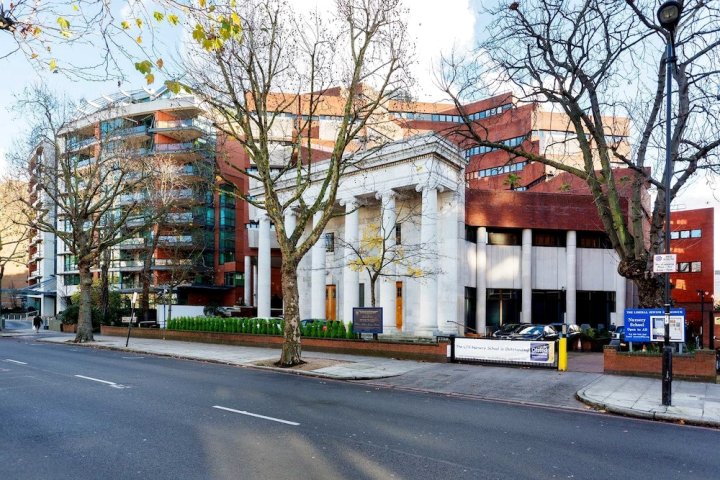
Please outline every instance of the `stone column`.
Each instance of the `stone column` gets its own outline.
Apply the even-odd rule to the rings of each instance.
[[[323,237],[321,235],[318,241],[312,248],[312,262],[311,285],[311,317],[315,319],[324,319],[326,314],[325,310],[326,268],[326,251]],[[316,226],[322,217],[322,212],[315,212],[313,219],[313,225]]]
[[[484,227],[478,227],[477,232],[476,257],[476,328],[478,332],[483,335],[485,334],[487,314],[487,244],[488,240],[487,235],[487,229]]]
[[[266,214],[262,214],[259,219],[258,265],[258,273],[257,282],[258,286],[257,305],[258,309],[257,313],[258,317],[266,318],[271,316],[271,278],[270,219]]]
[[[624,325],[624,311],[626,307],[626,278],[616,273],[616,286],[615,299],[616,297],[615,306],[615,325],[620,326]]]
[[[250,256],[244,256],[244,301],[245,305],[250,306],[252,305],[252,284],[253,280],[252,273],[252,265]]]
[[[344,249],[343,288],[342,296],[343,306],[342,310],[343,314],[342,320],[346,322],[352,321],[353,315],[353,308],[359,306],[359,273],[348,266],[348,263],[355,258],[353,248],[358,248],[359,234],[359,204],[355,198],[344,202],[345,210],[346,208],[344,241],[346,245]]]
[[[432,271],[437,261],[437,208],[438,192],[435,187],[422,186],[421,240],[421,244],[427,253],[427,257],[423,262],[423,270]],[[438,298],[437,278],[435,274],[425,277],[421,285],[420,314],[420,321],[414,333],[419,336],[432,336],[437,326],[437,310]]]
[[[577,308],[576,298],[577,294],[576,269],[577,263],[577,243],[575,231],[568,231],[566,241],[566,315],[565,322],[568,324],[576,324],[577,320],[576,316]]]
[[[532,229],[523,229],[522,234],[521,261],[521,276],[522,298],[522,312],[521,323],[532,323]]]
[[[379,303],[383,310],[383,333],[393,333],[397,331],[396,324],[396,280],[394,276],[395,270],[393,265],[387,265],[384,269],[383,275],[379,278],[380,288]],[[380,197],[381,201],[381,207],[382,225],[380,233],[384,238],[385,245],[386,249],[393,249],[395,245],[395,226],[397,222],[396,203],[396,193],[393,191],[382,192]]]

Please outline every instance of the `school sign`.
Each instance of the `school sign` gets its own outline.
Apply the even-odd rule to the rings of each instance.
[[[664,341],[664,326],[665,314],[664,309],[660,308],[654,309],[626,309],[624,318],[625,332],[625,340],[629,342],[660,342]],[[685,308],[670,309],[670,341],[681,343],[685,341]]]

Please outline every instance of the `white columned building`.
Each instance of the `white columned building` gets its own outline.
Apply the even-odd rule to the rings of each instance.
[[[379,278],[379,306],[383,308],[383,329],[384,333],[393,333],[397,330],[396,325],[396,302],[397,298],[396,291],[395,266],[389,263],[384,269],[383,275]],[[376,196],[381,202],[380,207],[382,222],[379,234],[384,240],[386,250],[392,250],[395,245],[395,227],[397,222],[396,201],[397,193],[391,190],[376,194]]]
[[[349,263],[355,256],[355,251],[358,247],[359,241],[359,203],[355,198],[342,201],[345,207],[345,242],[344,255],[345,265],[343,268],[343,287],[342,291],[343,319],[348,320],[352,319],[353,315],[353,308],[359,307],[359,273],[355,270],[349,267]]]
[[[253,298],[252,294],[253,290],[252,284],[253,285],[254,278],[252,274],[252,258],[249,256],[244,256],[244,301],[245,305],[249,306],[253,306]]]
[[[522,300],[522,310],[521,323],[532,323],[532,229],[522,229],[522,238],[521,253],[522,257],[521,272]]]
[[[298,274],[301,318],[322,318],[336,306],[338,319],[352,322],[352,308],[371,305],[368,273],[354,271],[347,265],[352,256],[352,246],[358,246],[363,231],[373,225],[381,226],[388,246],[392,246],[396,240],[396,223],[402,222],[399,238],[410,259],[421,248],[423,252],[421,265],[412,265],[423,273],[417,278],[409,278],[394,265],[384,270],[379,283],[379,305],[383,308],[384,332],[412,336],[430,336],[440,333],[458,333],[461,321],[464,289],[459,278],[460,247],[464,240],[464,230],[459,227],[464,224],[464,172],[465,160],[455,145],[437,134],[426,134],[392,143],[374,151],[356,155],[356,167],[346,170],[337,193],[336,217],[330,220],[324,231],[341,240],[343,247],[336,252],[328,252],[322,237],[302,262]],[[320,183],[327,174],[327,161],[316,162],[313,182],[305,193],[307,202],[313,201],[320,193]],[[286,182],[278,182],[276,190],[281,197],[294,193],[294,179],[288,178]],[[326,298],[326,287],[340,290],[332,300]],[[249,193],[262,199],[263,191],[258,188]],[[397,218],[400,207],[404,210],[402,218]]]
[[[311,317],[315,319],[320,319],[325,318],[326,307],[325,302],[326,280],[326,250],[322,236],[320,239],[312,248],[311,296]],[[322,216],[322,212],[316,212],[313,217],[313,226],[316,225]]]
[[[476,283],[476,332],[484,335],[486,330],[487,294],[487,263],[488,245],[487,230],[484,226],[477,229],[476,260],[476,267],[475,271]]]
[[[566,312],[565,323],[573,325],[577,323],[576,313],[577,305],[577,281],[576,277],[577,261],[577,236],[575,231],[568,231],[566,237]]]
[[[257,283],[257,316],[263,318],[269,318],[271,315],[271,254],[270,221],[269,217],[263,212],[259,218],[258,264]]]

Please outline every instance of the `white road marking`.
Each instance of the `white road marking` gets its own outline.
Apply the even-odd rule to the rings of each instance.
[[[124,356],[120,358],[127,359],[143,359],[146,357],[136,357],[132,356],[134,357],[132,357]]]
[[[112,382],[95,378],[81,375],[75,375],[75,378],[76,377],[97,382],[109,385],[113,388],[124,389],[122,388],[127,388],[126,386]]]
[[[5,361],[14,363],[22,365],[27,365],[27,363],[25,362],[9,359],[5,359]]]
[[[268,420],[290,425],[295,426],[299,426],[299,423],[271,417],[244,411],[234,409],[216,405],[212,407],[218,409],[240,414]]]

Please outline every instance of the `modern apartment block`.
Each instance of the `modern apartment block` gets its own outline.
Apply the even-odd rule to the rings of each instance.
[[[61,154],[79,168],[104,155],[112,155],[120,162],[140,158],[149,163],[150,167],[160,169],[162,177],[147,190],[125,193],[114,200],[116,207],[133,203],[141,206],[135,215],[127,219],[126,228],[145,227],[111,249],[109,257],[109,273],[111,288],[126,294],[142,291],[142,272],[148,272],[152,293],[170,295],[179,303],[216,302],[214,275],[217,254],[224,251],[216,248],[215,230],[217,197],[214,193],[215,171],[215,135],[210,122],[205,118],[197,100],[190,95],[176,95],[166,90],[155,93],[142,90],[130,93],[121,93],[86,104],[77,119],[62,131]],[[76,259],[62,242],[57,242],[58,310],[63,309],[79,283]],[[152,198],[164,198],[162,216],[143,207]],[[58,228],[70,228],[62,215],[58,215]]]
[[[28,259],[28,281],[27,306],[39,311],[41,316],[51,316],[56,314],[56,292],[57,288],[56,267],[56,237],[51,233],[32,228],[29,234]],[[29,160],[29,198],[36,211],[43,213],[48,223],[54,223],[56,219],[56,212],[51,198],[39,185],[39,173],[44,169],[56,169],[54,148],[47,144],[41,144],[35,150]]]

